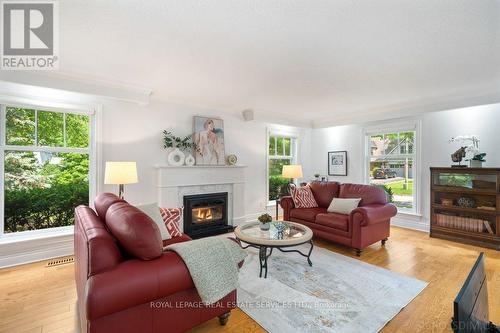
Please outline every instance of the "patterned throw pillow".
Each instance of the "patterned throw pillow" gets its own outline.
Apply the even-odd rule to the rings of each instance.
[[[297,208],[313,208],[318,207],[317,203],[314,197],[310,187],[308,185],[301,187],[297,187],[294,185],[290,186],[291,191],[291,195],[296,209]]]
[[[178,208],[160,208],[161,215],[168,231],[171,237],[181,236],[182,234],[180,230],[180,221],[183,211],[183,207]]]

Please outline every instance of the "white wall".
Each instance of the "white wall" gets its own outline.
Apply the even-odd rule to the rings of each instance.
[[[247,165],[246,174],[248,182],[245,187],[245,215],[250,218],[266,210],[267,202],[266,198],[267,138],[267,129],[269,124],[257,120],[245,122],[239,112],[232,113],[153,101],[149,105],[142,107],[135,104],[118,102],[108,103],[103,106],[101,123],[102,129],[102,156],[101,169],[105,161],[122,160],[137,161],[138,167],[139,184],[126,185],[125,191],[126,199],[133,203],[144,202],[153,202],[157,200],[155,164],[161,163],[165,164],[167,153],[163,148],[162,133],[164,129],[171,131],[176,135],[181,136],[192,134],[192,126],[193,116],[198,115],[221,117],[224,121],[226,154],[235,154],[238,158],[238,164]],[[310,129],[294,128],[299,134],[299,153],[303,152],[307,154],[310,149],[304,149],[305,144],[309,147]],[[116,187],[107,185],[102,187],[103,191],[117,192]],[[192,172],[203,172],[197,169]],[[308,171],[308,165],[303,168]]]
[[[500,167],[500,134],[499,130],[500,120],[500,104],[488,105],[428,113],[415,118],[397,119],[398,123],[421,121],[421,165],[419,177],[420,181],[421,219],[413,219],[413,223],[406,224],[416,228],[428,230],[430,211],[430,167],[448,166],[452,164],[450,156],[459,146],[458,142],[451,144],[447,141],[454,136],[466,134],[476,134],[481,138],[480,149],[487,153],[485,166],[494,167]],[[311,169],[307,177],[312,178],[314,173],[327,174],[327,152],[334,150],[348,150],[348,177],[329,177],[340,182],[362,183],[364,179],[364,146],[363,129],[378,124],[376,123],[368,123],[366,124],[357,124],[317,129],[313,129],[311,135]]]

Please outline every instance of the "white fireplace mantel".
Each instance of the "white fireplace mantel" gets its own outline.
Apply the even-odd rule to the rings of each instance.
[[[245,215],[244,195],[246,179],[245,174],[246,166],[241,165],[231,166],[183,166],[157,165],[157,179],[158,201],[160,207],[179,207],[183,206],[183,197],[187,195],[226,192],[228,193],[228,211],[229,223],[235,226],[244,221]]]

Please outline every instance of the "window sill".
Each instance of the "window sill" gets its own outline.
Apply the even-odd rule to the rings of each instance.
[[[0,238],[0,244],[5,244],[21,242],[43,239],[61,237],[73,235],[74,231],[74,226],[66,226],[68,227],[63,227],[48,229],[28,231],[15,233],[11,233],[3,234]]]
[[[419,220],[421,219],[423,215],[419,213],[413,212],[402,211],[398,211],[397,216],[399,217],[411,219]]]

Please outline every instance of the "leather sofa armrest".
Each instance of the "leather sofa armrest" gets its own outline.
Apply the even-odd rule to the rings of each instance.
[[[384,221],[388,220],[393,217],[397,214],[397,208],[392,204],[371,204],[373,205],[368,205],[357,208],[351,212],[350,216],[353,221],[360,221],[361,226],[378,223]]]
[[[282,207],[284,215],[284,221],[289,220],[290,216],[290,210],[294,208],[294,204],[293,200],[291,196],[285,196],[280,199],[280,206]]]
[[[147,303],[194,287],[193,281],[187,268],[182,259],[174,252],[167,251],[160,257],[151,261],[131,260],[123,262],[112,269],[90,277],[85,288],[85,299],[87,320],[92,320],[141,304]]]

